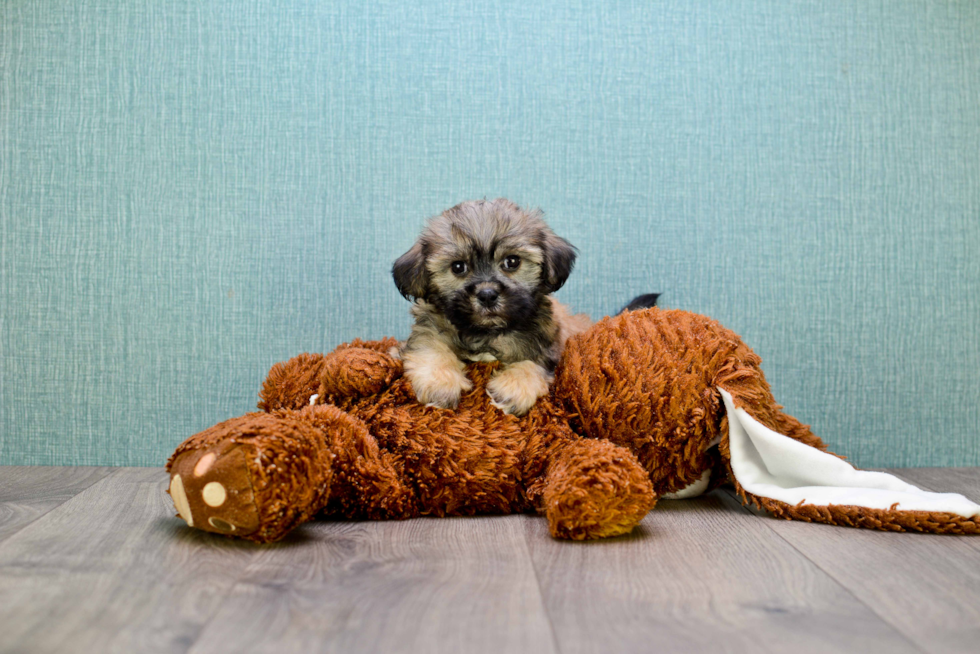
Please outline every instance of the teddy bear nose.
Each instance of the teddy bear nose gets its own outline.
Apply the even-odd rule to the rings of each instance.
[[[488,308],[493,306],[496,302],[499,296],[499,292],[491,288],[484,288],[477,292],[476,296],[481,305]]]

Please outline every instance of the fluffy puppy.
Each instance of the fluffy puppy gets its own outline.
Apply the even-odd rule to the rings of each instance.
[[[523,415],[548,388],[566,338],[589,327],[592,321],[585,314],[572,315],[548,295],[561,288],[572,270],[576,256],[575,247],[553,233],[541,218],[541,211],[526,211],[507,199],[466,201],[431,219],[414,245],[393,264],[393,278],[401,294],[413,302],[414,327],[400,352],[406,374],[420,403],[446,408],[456,407],[462,393],[473,387],[463,370],[467,361],[498,361],[502,364],[487,387],[495,405],[509,414]]]

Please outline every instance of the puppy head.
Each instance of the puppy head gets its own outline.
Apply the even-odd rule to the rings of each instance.
[[[393,276],[398,289],[405,297],[424,299],[445,315],[458,328],[496,329],[511,328],[532,317],[542,297],[559,289],[572,271],[576,255],[574,247],[553,233],[543,220],[539,211],[525,211],[505,198],[491,201],[481,200],[462,203],[431,219],[414,246],[394,263]]]

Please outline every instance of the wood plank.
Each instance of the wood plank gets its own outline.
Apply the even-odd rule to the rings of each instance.
[[[4,540],[46,513],[108,475],[112,469],[107,467],[67,467],[1,466],[0,471],[0,543]]]
[[[912,468],[892,469],[887,471],[910,483],[914,484],[926,490],[937,492],[948,492],[959,493],[976,503],[980,503],[980,468],[964,468]]]
[[[920,651],[836,582],[769,530],[764,521],[729,503],[725,494],[717,492],[693,500],[661,501],[632,535],[606,541],[570,543],[550,539],[543,519],[525,517],[526,537],[561,653],[657,651],[709,652],[720,651],[779,652],[873,651],[910,652]]]
[[[271,547],[261,552],[191,650],[196,653],[240,651],[267,652],[525,652],[544,653],[556,651],[550,627],[540,596],[519,516],[427,519],[387,522],[313,522],[301,527],[302,547]]]
[[[980,568],[977,564],[977,537],[883,532],[773,519],[760,515],[759,521],[807,557],[883,619],[926,652],[976,652],[980,636]],[[910,481],[948,491],[967,490],[980,473],[980,468],[971,471],[911,473],[907,470],[888,470]],[[733,494],[728,494],[732,505],[739,503]]]
[[[319,521],[300,528],[283,543],[260,547],[188,529],[177,519],[164,489],[168,478],[160,469],[120,469],[99,473],[91,469],[2,468],[0,501],[36,507],[29,520],[0,543],[0,651],[381,651],[594,651],[701,650],[804,651],[859,649],[902,651],[973,651],[977,638],[980,579],[975,564],[980,539],[882,533],[772,520],[750,514],[725,492],[686,502],[661,502],[634,536],[593,543],[570,543],[551,540],[542,517],[521,516],[369,523]],[[921,487],[976,496],[980,485],[980,469],[892,470]],[[65,500],[88,480],[88,488]]]
[[[887,471],[910,483],[916,485],[925,490],[936,492],[949,492],[962,494],[975,503],[980,504],[980,468],[912,468],[892,469]],[[963,537],[963,541],[971,546],[980,553],[980,537],[974,536],[970,538]]]
[[[168,477],[161,468],[120,468],[40,518],[0,544],[0,650],[40,652],[167,652],[186,651],[259,548],[187,528],[177,517],[165,491]]]

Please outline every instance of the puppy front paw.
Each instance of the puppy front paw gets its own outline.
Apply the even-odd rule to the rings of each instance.
[[[423,404],[440,408],[455,408],[458,404],[462,393],[471,390],[473,385],[463,372],[461,363],[436,356],[418,356],[422,353],[404,356],[404,374],[409,380],[418,401]]]
[[[410,379],[414,391],[419,402],[428,406],[448,409],[455,408],[458,404],[462,393],[472,389],[472,382],[461,372],[453,370],[442,370],[432,377],[421,379]]]
[[[498,371],[492,378],[487,386],[487,391],[492,400],[492,404],[506,413],[517,416],[521,416],[527,413],[540,396],[547,394],[552,377],[543,367],[531,361],[522,361],[505,367]]]

